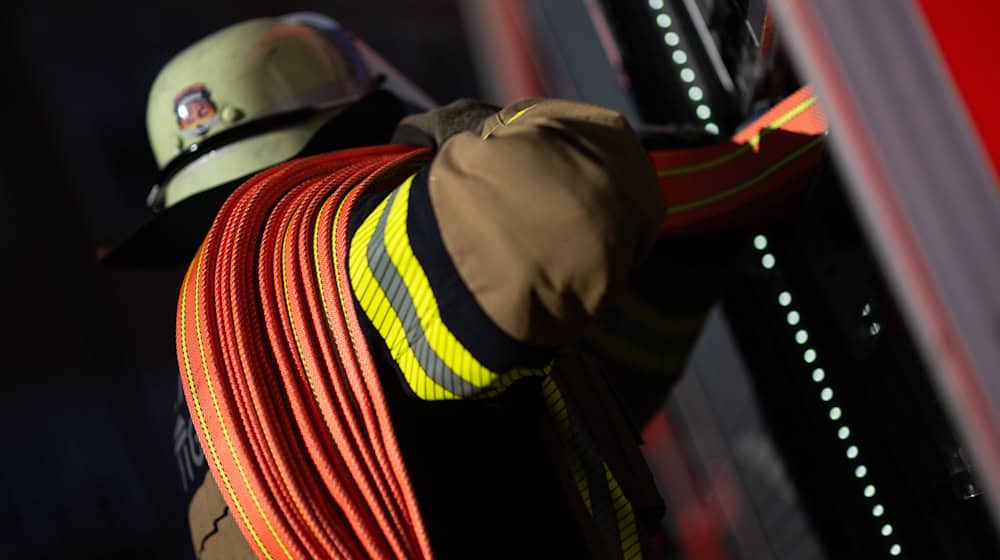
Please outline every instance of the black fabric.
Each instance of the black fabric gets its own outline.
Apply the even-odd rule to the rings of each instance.
[[[193,195],[155,216],[130,235],[126,240],[102,257],[101,262],[105,264],[146,268],[177,267],[189,264],[206,235],[218,211],[229,196],[249,175],[212,189]]]
[[[648,150],[667,150],[682,149],[719,144],[720,139],[719,135],[707,132],[699,125],[653,125],[648,123],[640,125],[636,131],[640,138],[643,146]]]
[[[393,188],[387,188],[383,190],[370,190],[362,194],[355,203],[348,220],[348,240],[352,239],[353,235],[360,227],[365,220],[385,198],[392,194]]]
[[[252,175],[252,173],[213,189],[194,195],[157,214],[100,259],[106,264],[142,267],[174,267],[188,264],[205,236],[218,210],[235,188]],[[347,107],[322,127],[295,157],[314,155],[340,149],[389,143],[397,122],[406,114],[402,102],[393,94],[384,90],[377,90],[356,103]]]
[[[194,495],[208,474],[208,461],[202,448],[188,408],[186,404],[183,386],[184,380],[178,375],[177,382],[177,393],[174,403],[172,413],[174,418],[173,435],[173,452],[181,481],[181,485],[186,499],[185,503],[190,503]]]
[[[544,558],[589,558],[585,541],[569,505],[543,437],[542,422],[545,411],[540,378],[524,379],[497,397],[488,400],[427,402],[413,397],[382,339],[356,302],[355,306],[379,372],[396,434],[436,557],[440,559]]]

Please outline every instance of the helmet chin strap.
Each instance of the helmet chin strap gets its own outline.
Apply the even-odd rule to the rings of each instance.
[[[334,86],[319,89],[285,101],[255,117],[190,145],[166,163],[162,168],[156,182],[146,197],[146,206],[157,212],[164,208],[166,186],[170,180],[186,167],[207,154],[250,137],[304,120],[322,111],[344,106],[358,101],[386,82],[386,76],[380,74],[372,75],[354,39],[336,20],[315,12],[296,12],[280,17],[279,22],[306,26],[318,32],[338,48],[347,61],[353,76],[351,83],[367,84],[364,89],[346,98],[333,90]]]
[[[147,206],[157,212],[164,210],[166,184],[185,168],[206,155],[252,137],[299,123],[324,111],[346,107],[362,100],[380,87],[384,80],[384,76],[378,75],[371,79],[368,86],[356,96],[331,100],[329,93],[322,89],[297,99],[295,105],[276,108],[251,119],[221,131],[189,146],[163,166],[146,199]]]

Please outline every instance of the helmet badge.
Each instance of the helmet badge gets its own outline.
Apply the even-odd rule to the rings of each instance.
[[[188,138],[205,134],[218,123],[220,116],[208,90],[203,84],[196,84],[183,89],[174,99],[174,110],[181,135]]]

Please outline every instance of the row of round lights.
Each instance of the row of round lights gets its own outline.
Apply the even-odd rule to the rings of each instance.
[[[807,330],[801,326],[802,318],[800,312],[794,309],[792,294],[785,289],[778,294],[777,304],[785,310],[786,323],[794,329],[794,341],[802,347],[802,359],[812,370],[812,380],[820,387],[819,396],[824,405],[829,406],[828,418],[837,425],[836,437],[847,444],[846,457],[854,467],[854,476],[864,484],[862,491],[865,497],[875,502],[871,510],[871,516],[883,522],[880,531],[884,537],[890,537],[894,531],[893,525],[885,521],[886,508],[875,500],[876,486],[871,483],[867,467],[859,460],[860,452],[859,447],[851,441],[851,430],[843,420],[844,413],[841,407],[834,403],[834,391],[827,380],[825,370],[818,365],[818,355],[815,349],[808,346],[810,336]],[[761,267],[768,270],[774,269],[777,263],[774,254],[768,251],[768,238],[763,235],[756,235],[753,239],[753,246],[760,254]],[[902,552],[902,546],[894,542],[889,545],[889,556],[899,556]]]
[[[669,14],[663,12],[664,6],[664,0],[648,0],[649,7],[656,13],[655,20],[658,27],[662,30],[664,43],[672,49],[671,57],[674,63],[680,67],[679,74],[681,81],[687,85],[688,98],[695,104],[695,116],[704,123],[704,129],[711,134],[719,134],[719,128],[717,124],[711,121],[712,111],[708,105],[702,102],[705,96],[704,91],[696,82],[696,72],[688,65],[688,54],[680,45],[680,37]]]

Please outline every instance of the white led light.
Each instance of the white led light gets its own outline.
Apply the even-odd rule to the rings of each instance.
[[[840,440],[846,440],[850,435],[850,430],[847,426],[843,426],[839,428],[837,435]]]
[[[882,526],[881,530],[881,534],[884,536],[890,536],[893,532],[893,528],[891,524],[886,524]]]
[[[829,416],[830,419],[835,421],[840,419],[842,415],[842,410],[836,406],[830,409]]]
[[[700,87],[696,86],[692,86],[688,91],[690,99],[694,101],[698,101],[702,100],[704,96],[703,91]]]
[[[672,22],[670,17],[666,14],[659,14],[656,19],[657,24],[662,28],[669,28]],[[662,0],[661,3],[662,5]]]
[[[677,33],[670,31],[672,32],[667,32],[664,36],[664,42],[669,46],[677,46],[679,43],[679,37]]]
[[[808,341],[809,335],[804,329],[799,329],[795,335],[795,339],[798,344],[803,344]]]
[[[767,238],[763,235],[756,235],[753,240],[753,244],[756,249],[761,250],[766,248],[768,243]]]
[[[711,109],[707,105],[701,104],[696,107],[696,113],[697,117],[703,120],[706,120],[711,117]]]
[[[825,402],[827,402],[831,400],[833,396],[833,391],[830,387],[826,387],[821,390],[820,398]]]
[[[798,324],[800,320],[800,316],[798,312],[794,310],[788,312],[787,316],[787,320],[788,324],[793,326]]]
[[[792,300],[791,293],[784,291],[779,294],[778,299],[779,304],[784,307],[788,306]]]
[[[719,127],[714,123],[709,123],[704,126],[706,133],[707,132],[711,134],[718,134],[719,132]]]
[[[816,368],[813,372],[812,377],[814,381],[818,383],[823,381],[825,378],[825,370],[822,368]]]
[[[672,57],[673,61],[678,64],[685,64],[688,59],[687,54],[683,49],[678,49],[673,52]]]
[[[812,363],[816,361],[817,355],[815,350],[811,349],[807,349],[804,353],[803,358],[806,363]]]
[[[689,68],[683,68],[680,73],[681,80],[687,83],[690,83],[694,81],[696,76],[694,71]]]
[[[664,7],[664,3],[663,0],[649,0],[649,5],[651,9],[658,10],[662,9]]]
[[[858,478],[864,478],[867,474],[867,469],[865,465],[859,465],[855,470],[855,476]]]
[[[767,253],[762,258],[762,266],[766,269],[770,269],[774,267],[776,263],[776,260],[773,254]]]
[[[876,490],[874,486],[869,484],[870,485],[866,485],[863,492],[865,497],[866,497],[870,498],[874,496],[876,492]]]
[[[893,556],[899,556],[901,553],[901,548],[899,544],[893,544],[890,548],[890,554]]]
[[[880,324],[877,322],[873,322],[869,327],[869,333],[873,336],[878,335],[881,329]]]
[[[884,508],[881,504],[877,504],[873,507],[872,511],[872,515],[875,517],[881,517],[884,513]]]
[[[847,449],[846,454],[849,459],[853,459],[857,457],[859,453],[859,450],[857,446],[853,445],[852,445]]]
[[[871,314],[872,309],[870,304],[865,304],[862,309],[862,316],[865,317]]]

